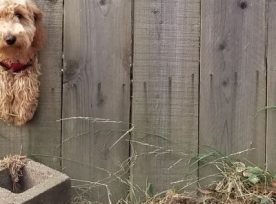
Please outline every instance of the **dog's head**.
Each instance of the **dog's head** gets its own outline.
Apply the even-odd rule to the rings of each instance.
[[[3,53],[29,53],[28,55],[34,54],[42,47],[43,39],[42,14],[41,10],[37,6],[32,0],[1,0],[0,3],[0,54]]]

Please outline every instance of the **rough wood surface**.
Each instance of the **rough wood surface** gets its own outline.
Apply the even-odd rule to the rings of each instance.
[[[269,0],[268,3],[267,17],[268,23],[267,22],[268,29],[267,48],[267,108],[267,141],[266,143],[267,165],[270,171],[275,171],[276,167],[276,159],[275,161],[276,150],[275,145],[276,147],[276,128],[275,124],[276,120],[276,111],[275,113],[276,105],[276,93],[275,95],[276,87],[276,12],[275,14],[276,6],[276,0]]]
[[[36,0],[45,12],[45,24],[48,35],[46,47],[40,54],[40,60],[42,67],[40,104],[34,119],[24,127],[17,128],[0,123],[0,156],[22,152],[54,168],[61,168],[74,179],[80,180],[73,185],[84,184],[81,180],[87,180],[92,190],[83,195],[92,201],[101,201],[108,204],[108,188],[111,192],[110,199],[115,201],[126,196],[130,187],[122,183],[116,176],[130,177],[133,185],[131,189],[138,193],[155,193],[174,186],[185,186],[188,172],[192,178],[197,178],[197,172],[187,168],[187,162],[191,155],[204,151],[210,147],[227,154],[254,148],[243,156],[263,167],[265,160],[272,171],[276,168],[275,156],[276,113],[273,109],[276,104],[276,65],[276,0],[99,0],[65,0],[63,9],[63,0]],[[134,39],[133,74],[133,106],[130,112],[130,76],[132,52],[132,26]],[[128,134],[124,135],[129,127],[130,116],[135,127],[129,147]],[[133,158],[131,171],[121,164],[128,158],[130,148]],[[61,81],[62,61],[64,63],[63,85]],[[207,171],[201,170],[200,176],[206,175]],[[134,15],[134,21],[132,25],[132,10]],[[133,194],[133,199],[139,202]],[[57,122],[61,117],[65,119]]]
[[[40,52],[40,62],[42,70],[41,83],[41,91],[37,113],[35,115],[34,119],[25,126],[21,128],[18,128],[1,123],[0,128],[0,156],[17,153],[28,154],[28,156],[32,157],[48,165],[56,168],[60,168],[60,161],[55,157],[60,155],[60,150],[59,146],[60,138],[60,124],[55,121],[60,118],[61,108],[61,79],[60,75],[62,58],[62,28],[63,0],[49,1],[38,0],[37,2],[44,12],[44,22],[47,33],[47,42],[42,52]]]
[[[130,92],[131,34],[131,0],[92,0],[67,0],[65,3],[65,29],[64,33],[65,37],[64,49],[65,55],[63,105],[63,118],[71,118],[63,121],[63,168],[72,178],[97,182],[108,185],[112,193],[111,198],[114,201],[127,195],[127,186],[119,181],[114,174],[117,171],[121,168],[121,164],[129,156],[129,146],[125,138],[119,141],[118,140],[128,129],[129,124]],[[89,200],[100,201],[104,203],[108,203],[107,189],[103,185],[92,184]],[[108,119],[115,121],[123,121],[120,123],[100,120],[95,118]],[[90,117],[90,119],[79,118],[79,119],[73,117]],[[127,168],[124,173],[128,175]],[[112,146],[115,142],[116,146]]]
[[[134,190],[141,191],[146,191],[147,187],[154,190],[152,192],[159,192],[170,187],[175,186],[171,182],[183,179],[187,172],[186,165],[188,156],[186,154],[193,154],[197,153],[198,135],[198,89],[199,67],[199,47],[200,25],[200,0],[159,0],[153,1],[143,0],[135,1],[134,8],[134,43],[133,102],[132,121],[135,127],[135,131],[132,138],[135,152],[133,155],[138,155],[137,159],[132,170],[132,180],[134,184]]]
[[[266,106],[266,74],[265,59],[266,27],[265,14],[266,6],[265,1],[253,0],[249,1],[223,0],[210,0],[208,1],[202,1],[202,14],[201,19],[202,23],[201,42],[200,97],[200,131],[199,135],[200,149],[202,152],[206,147],[212,147],[226,154],[233,153],[248,149],[254,148],[255,149],[243,155],[259,165],[263,166],[265,162],[265,111],[257,112]]]

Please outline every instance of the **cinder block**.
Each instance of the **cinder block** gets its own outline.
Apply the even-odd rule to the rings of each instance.
[[[12,192],[14,188],[10,177],[7,169],[0,169],[0,204],[70,204],[71,196],[70,194],[71,184],[69,177],[59,172],[48,167],[33,161],[29,160],[27,164],[23,170],[23,176],[18,183],[17,188],[17,192]]]

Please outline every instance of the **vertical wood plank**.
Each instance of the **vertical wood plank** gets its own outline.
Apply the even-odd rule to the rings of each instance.
[[[207,146],[214,148],[225,154],[233,153],[248,149],[255,148],[255,150],[248,152],[245,156],[251,161],[256,163],[262,167],[265,163],[265,111],[257,112],[266,106],[266,76],[265,57],[266,23],[265,14],[266,6],[265,1],[254,0],[250,1],[228,0],[210,0],[208,1],[202,1],[201,65],[200,74],[201,78],[200,83],[200,129],[199,138],[200,148]]]
[[[199,67],[199,47],[200,25],[200,0],[159,0],[153,1],[143,0],[135,1],[134,8],[134,41],[133,104],[132,119],[135,129],[132,140],[135,153],[138,157],[134,164],[132,171],[132,181],[136,190],[140,188],[140,193],[150,186],[154,192],[159,192],[163,190],[174,186],[171,182],[183,179],[187,173],[185,168],[187,164],[188,154],[197,153],[198,137],[198,89]]]
[[[275,159],[276,149],[275,147],[276,143],[275,137],[276,133],[275,123],[276,119],[275,104],[276,106],[276,96],[275,92],[276,84],[276,57],[275,59],[276,53],[276,15],[275,11],[276,7],[276,0],[269,0],[268,3],[267,17],[268,21],[268,25],[267,32],[268,30],[267,55],[267,107],[268,105],[267,114],[267,140],[266,145],[267,163],[269,170],[274,171],[276,167],[276,163]]]
[[[127,194],[127,186],[119,181],[116,177],[115,172],[120,171],[122,162],[129,157],[129,146],[125,139],[118,141],[120,137],[129,127],[130,90],[131,34],[131,0],[65,0],[65,41],[64,46],[65,58],[63,104],[63,118],[71,118],[63,121],[63,167],[65,172],[75,179],[86,180],[93,182],[98,182],[108,186],[111,192],[111,198],[114,202]],[[92,185],[91,191],[88,191],[88,198],[92,201],[100,201],[104,203],[108,203],[107,191],[104,185]],[[115,121],[122,121],[121,123],[101,120],[95,118],[108,119]],[[71,117],[80,117],[89,117],[89,119],[79,118],[78,120]],[[111,146],[117,142],[116,146]],[[128,175],[128,171],[123,172]]]
[[[61,135],[60,132],[60,124],[55,121],[60,118],[61,108],[61,79],[60,75],[62,58],[62,30],[63,2],[62,0],[50,1],[36,0],[37,4],[40,6],[44,13],[44,24],[46,28],[47,36],[47,42],[44,48],[40,53],[40,61],[42,72],[39,105],[38,109],[33,120],[25,126],[21,128],[18,128],[1,123],[0,128],[0,155],[1,157],[8,154],[20,153],[22,147],[22,154],[25,154],[50,166],[56,168],[60,168],[60,163],[58,159],[56,159],[60,154],[59,144]]]

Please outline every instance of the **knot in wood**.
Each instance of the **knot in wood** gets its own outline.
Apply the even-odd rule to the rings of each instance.
[[[224,42],[220,44],[219,45],[219,50],[224,50],[226,47],[226,43]]]
[[[239,2],[239,6],[242,10],[243,9],[247,8],[247,2],[245,1],[241,1]]]
[[[105,5],[106,4],[106,0],[100,0],[99,3],[101,5]]]

